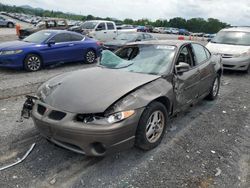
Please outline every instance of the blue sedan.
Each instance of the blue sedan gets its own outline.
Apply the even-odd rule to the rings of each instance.
[[[56,30],[44,30],[33,34],[21,41],[16,41],[10,42],[0,43],[0,67],[3,67],[19,69],[24,69],[28,71],[36,71],[46,66],[61,63],[74,62],[79,61],[83,61],[90,64],[95,62],[96,58],[100,56],[101,46],[99,42],[77,33],[68,31]]]

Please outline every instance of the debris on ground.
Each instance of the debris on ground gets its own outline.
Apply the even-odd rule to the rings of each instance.
[[[50,184],[53,185],[56,183],[56,178],[52,178],[54,179],[51,179]]]
[[[221,173],[222,172],[220,168],[216,168],[217,172],[216,172],[215,176],[219,176]]]
[[[211,150],[211,153],[215,154],[216,152],[213,150]]]
[[[23,161],[24,161],[34,148],[35,147],[35,143],[33,143],[29,149],[21,159],[19,157],[16,162],[12,163],[2,167],[0,167],[0,171],[4,170],[11,167],[16,165],[22,162]]]

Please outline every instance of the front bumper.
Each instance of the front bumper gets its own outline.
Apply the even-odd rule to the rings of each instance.
[[[75,152],[88,155],[89,156],[103,156],[107,154],[126,149],[131,148],[134,144],[135,134],[140,117],[144,109],[138,109],[135,114],[131,117],[120,122],[114,124],[108,125],[104,125],[86,124],[82,122],[78,122],[75,118],[77,114],[73,113],[66,112],[60,111],[66,114],[64,118],[60,120],[55,120],[50,117],[51,111],[57,111],[59,110],[50,106],[39,101],[37,101],[34,106],[32,112],[32,117],[35,125],[43,136],[54,143],[60,146]],[[43,115],[38,111],[38,105],[45,107],[46,109]]]
[[[23,62],[24,56],[21,54],[18,54],[14,55],[3,55],[1,56],[0,54],[0,67],[8,68],[12,68],[17,69],[23,68]]]
[[[222,58],[222,61],[223,69],[228,70],[234,70],[245,71],[247,70],[249,65],[250,65],[250,57],[240,57],[238,58]]]

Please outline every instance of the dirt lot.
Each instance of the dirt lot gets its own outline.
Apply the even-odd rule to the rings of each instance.
[[[220,187],[231,188],[239,187],[246,188],[250,187],[250,92],[249,75],[238,72],[228,72],[224,74],[219,98],[215,101],[203,101],[169,121],[172,128],[168,130],[160,146],[150,152],[144,152],[135,148],[102,158],[89,158],[58,147],[44,140],[33,126],[32,120],[26,120],[18,123],[21,108],[24,101],[24,94],[34,92],[41,83],[49,78],[64,72],[95,66],[78,63],[70,65],[50,68],[34,73],[27,73],[22,71],[0,70],[0,167],[14,161],[25,153],[32,143],[37,144],[27,159],[20,164],[0,172],[0,186],[5,188],[20,187],[114,187],[184,187],[193,188]]]

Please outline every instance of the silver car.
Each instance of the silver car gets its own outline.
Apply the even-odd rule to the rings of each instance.
[[[249,73],[250,71],[250,27],[232,27],[224,29],[223,29],[208,43],[206,47],[214,54],[220,54],[222,58],[222,62],[223,66],[224,69],[245,71]]]

